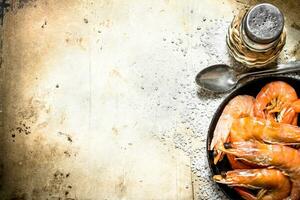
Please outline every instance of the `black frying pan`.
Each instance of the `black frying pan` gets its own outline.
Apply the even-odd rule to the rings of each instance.
[[[263,86],[270,82],[275,81],[283,81],[291,85],[296,91],[300,98],[300,80],[293,78],[277,76],[273,77],[264,77],[253,80],[248,82],[244,85],[234,90],[221,104],[218,108],[210,124],[207,137],[207,157],[210,169],[211,169],[212,175],[220,174],[221,171],[227,171],[231,170],[229,163],[226,157],[220,162],[216,165],[213,164],[213,157],[212,152],[209,151],[210,144],[212,139],[215,127],[220,116],[224,108],[231,99],[238,95],[250,95],[256,98],[256,96]],[[223,184],[216,183],[229,199],[236,200],[243,200],[237,192],[231,188]],[[299,117],[298,119],[298,125],[299,123]]]

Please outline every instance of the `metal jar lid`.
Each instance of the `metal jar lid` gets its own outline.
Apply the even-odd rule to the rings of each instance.
[[[271,43],[272,42],[279,38],[283,30],[284,24],[284,19],[283,15],[279,9],[273,5],[271,4],[266,3],[262,3],[257,5],[250,9],[245,17],[244,24],[244,28],[247,35],[252,41],[263,44]]]

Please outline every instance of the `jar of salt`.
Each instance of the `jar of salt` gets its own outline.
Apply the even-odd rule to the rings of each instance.
[[[248,67],[255,67],[257,68],[266,66],[276,60],[285,44],[286,38],[286,34],[284,28],[284,17],[281,11],[275,6],[271,4],[267,3],[263,3],[254,6],[248,10],[240,12],[233,20],[229,28],[227,36],[227,44],[230,53],[235,59],[243,64]]]

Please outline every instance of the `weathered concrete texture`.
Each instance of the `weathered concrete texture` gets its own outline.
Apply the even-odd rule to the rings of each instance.
[[[0,155],[2,159],[0,164],[1,182],[0,193],[1,199],[76,199],[80,200],[111,199],[171,200],[176,199],[226,199],[211,180],[205,153],[206,134],[210,120],[224,96],[215,96],[201,91],[197,94],[193,79],[197,72],[210,64],[221,63],[233,63],[227,52],[225,41],[226,30],[233,16],[247,4],[254,4],[256,1],[166,0],[162,1],[132,0],[121,1],[113,0],[24,0],[12,1],[10,11],[6,13],[3,29],[3,62],[1,70],[4,82],[2,91],[4,116],[2,133],[0,140]],[[273,1],[285,13],[288,35],[287,44],[279,62],[299,58],[300,22],[300,1],[279,1]]]

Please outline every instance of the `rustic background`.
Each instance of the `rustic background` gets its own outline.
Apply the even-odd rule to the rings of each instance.
[[[205,153],[206,132],[210,121],[218,105],[225,96],[215,96],[201,91],[197,93],[194,81],[195,74],[208,65],[218,63],[229,63],[234,64],[227,52],[225,41],[226,31],[234,15],[246,6],[254,4],[258,1],[227,0],[70,0],[1,0],[0,18],[4,20],[1,26],[0,104],[1,108],[0,160],[0,199],[15,200],[83,200],[122,199],[155,200],[226,199],[211,180]],[[285,1],[270,1],[282,10],[286,18],[287,44],[279,60],[283,62],[300,58],[300,1],[291,0]]]

